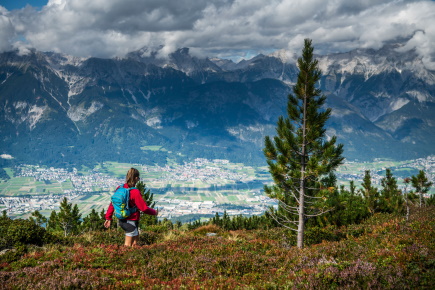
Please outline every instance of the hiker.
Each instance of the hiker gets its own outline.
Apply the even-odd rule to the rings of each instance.
[[[130,168],[126,176],[126,183],[122,186],[127,189],[132,188],[129,192],[130,192],[129,201],[129,208],[137,208],[127,218],[123,219],[119,219],[119,225],[125,232],[125,246],[133,246],[137,244],[139,237],[138,227],[140,216],[140,212],[151,215],[157,215],[159,212],[149,207],[143,199],[140,191],[136,188],[134,188],[136,184],[140,179],[140,174],[138,170],[134,168]],[[115,209],[111,201],[106,213],[104,226],[107,228],[111,227],[112,216],[114,213]],[[117,189],[121,187],[119,186]]]

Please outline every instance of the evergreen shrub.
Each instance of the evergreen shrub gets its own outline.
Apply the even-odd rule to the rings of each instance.
[[[49,233],[42,227],[29,220],[18,219],[14,220],[7,218],[2,218],[0,221],[0,262],[7,262],[7,263],[18,260],[28,251],[28,246],[30,245],[41,246],[45,244],[58,241],[59,239]]]
[[[34,245],[41,246],[45,243],[50,242],[52,236],[43,228],[28,220],[18,219],[14,220],[8,219],[2,219],[0,222],[0,231],[2,234],[0,240],[0,250],[4,249],[9,248],[16,245]]]
[[[305,241],[306,245],[310,245],[322,243],[324,241],[338,241],[344,238],[346,238],[346,235],[342,232],[335,226],[328,226],[326,227],[313,227],[306,229],[305,234]]]

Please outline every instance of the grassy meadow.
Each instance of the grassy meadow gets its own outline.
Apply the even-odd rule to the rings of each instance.
[[[123,246],[123,232],[113,229],[97,232],[88,232],[72,237],[53,239],[41,245],[25,245],[12,252],[0,255],[0,289],[435,289],[435,207],[413,208],[410,218],[388,214],[376,214],[360,224],[337,228],[333,226],[307,229],[305,237],[306,245],[304,249],[295,248],[295,236],[283,228],[252,230],[227,231],[215,225],[207,225],[189,231],[185,227],[170,229],[159,226],[149,226],[141,234],[139,245],[131,248]]]

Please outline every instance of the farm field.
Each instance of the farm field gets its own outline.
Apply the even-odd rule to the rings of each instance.
[[[21,176],[24,172],[28,175],[29,171],[43,173],[45,169],[36,170],[30,166],[21,169],[21,173],[14,172],[10,167],[5,170],[11,178],[6,181],[0,181],[0,197],[11,197],[24,198],[21,204],[30,204],[29,210],[17,210],[12,216],[27,218],[32,211],[32,205],[39,202],[30,202],[25,198],[30,196],[35,199],[49,195],[59,196],[52,206],[55,210],[59,205],[59,200],[65,196],[79,207],[84,216],[93,209],[99,212],[106,209],[110,201],[111,192],[123,182],[125,174],[130,167],[138,168],[141,173],[141,179],[152,192],[158,208],[165,214],[165,208],[170,208],[174,211],[184,206],[187,210],[201,203],[206,204],[211,202],[216,211],[222,211],[229,205],[242,209],[251,208],[250,213],[257,213],[273,203],[264,195],[263,186],[272,182],[267,167],[253,167],[232,163],[225,160],[214,160],[198,159],[191,163],[180,164],[170,163],[165,166],[155,166],[109,162],[105,162],[92,169],[82,168],[73,173],[54,169],[48,170],[45,179],[37,179],[37,175],[31,176]],[[350,180],[354,180],[359,189],[365,170],[370,170],[375,185],[379,185],[385,173],[385,168],[391,168],[394,175],[398,180],[399,186],[403,185],[403,178],[417,173],[422,168],[433,181],[435,176],[435,158],[431,158],[398,162],[383,160],[370,163],[363,163],[349,162],[341,166],[337,172],[338,184],[348,186]],[[40,211],[49,215],[51,211],[41,207]],[[171,217],[181,213],[172,213],[168,211],[166,216]],[[0,208],[6,208],[5,204],[0,203]],[[434,187],[430,193],[435,193]],[[60,176],[58,172],[64,172]]]
[[[62,194],[66,190],[74,188],[71,181],[60,182],[54,181],[37,181],[31,177],[13,177],[7,182],[0,182],[0,188],[1,196],[12,196],[35,195],[58,194]]]

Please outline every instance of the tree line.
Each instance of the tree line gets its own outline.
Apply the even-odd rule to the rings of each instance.
[[[403,180],[405,187],[399,190],[398,181],[393,175],[391,170],[387,168],[379,188],[373,185],[370,170],[366,171],[359,189],[352,180],[348,189],[344,185],[338,186],[336,176],[332,173],[322,180],[320,189],[328,191],[327,197],[318,202],[315,206],[329,209],[324,215],[313,217],[306,220],[310,226],[320,226],[333,225],[340,226],[360,223],[363,220],[376,213],[408,214],[410,207],[418,207],[430,205],[435,205],[435,195],[425,199],[423,195],[428,192],[432,185],[424,171],[420,170],[418,174]],[[75,206],[64,197],[58,211],[53,210],[48,218],[44,217],[37,209],[32,213],[28,220],[41,227],[45,227],[48,231],[62,233],[63,236],[75,235],[89,231],[104,231],[105,209],[98,213],[94,208],[87,216],[83,217],[76,203]],[[185,229],[194,229],[198,227],[211,224],[219,226],[226,230],[238,230],[243,229],[247,230],[282,226],[270,215],[277,210],[272,207],[261,216],[245,216],[241,215],[231,216],[225,210],[221,214],[215,213],[214,217],[204,221],[197,220],[185,223]],[[158,220],[156,216],[142,215],[140,225],[143,229],[151,225],[163,225],[169,229],[181,228],[183,223],[166,219]],[[144,199],[150,207],[155,208],[154,196],[143,182],[138,182],[137,187],[141,192]],[[2,215],[3,220],[8,218],[5,209]]]

